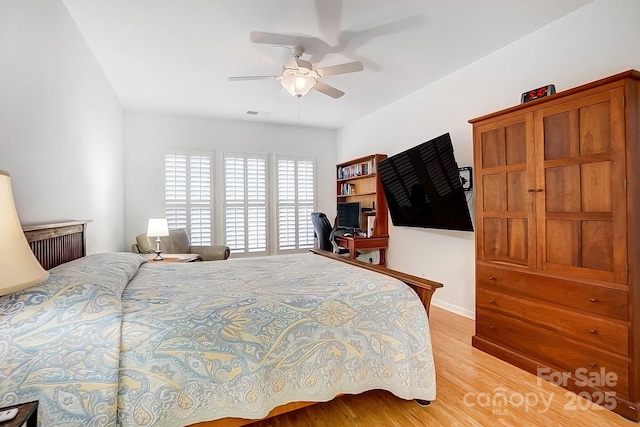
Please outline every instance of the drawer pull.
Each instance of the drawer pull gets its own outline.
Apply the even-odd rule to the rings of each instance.
[[[489,276],[489,280],[494,281],[496,280],[496,277],[494,276]]]
[[[599,365],[595,362],[590,362],[590,367],[596,367]]]
[[[490,300],[489,303],[495,305],[496,303],[496,301],[494,300]]]
[[[591,329],[589,332],[592,334],[597,334],[597,330],[595,329]]]
[[[494,324],[490,324],[492,325],[489,325],[490,329],[496,329],[496,326]]]
[[[598,302],[598,299],[596,298],[590,298],[590,302],[594,303]]]

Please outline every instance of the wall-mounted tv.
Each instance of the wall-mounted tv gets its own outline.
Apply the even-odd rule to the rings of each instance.
[[[393,224],[400,226],[473,231],[473,226],[454,153],[450,135],[447,133],[381,161],[377,167]]]

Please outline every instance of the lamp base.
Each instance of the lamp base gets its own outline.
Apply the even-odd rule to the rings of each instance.
[[[164,258],[160,255],[161,253],[160,245],[161,241],[161,239],[162,238],[158,237],[156,239],[156,252],[155,250],[156,256],[157,257],[153,258],[153,261],[162,261]]]

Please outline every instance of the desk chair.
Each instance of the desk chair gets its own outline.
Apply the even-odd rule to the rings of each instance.
[[[335,241],[334,235],[337,228],[334,224],[333,228],[330,222],[325,214],[321,212],[312,212],[311,217],[314,228],[314,233],[317,243],[316,245],[318,249],[329,251],[342,255],[349,254],[349,249],[338,246]]]

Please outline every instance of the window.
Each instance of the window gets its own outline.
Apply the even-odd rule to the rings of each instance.
[[[313,248],[314,244],[314,233],[310,215],[315,209],[315,162],[311,160],[298,159],[279,156],[277,160],[277,183],[278,247],[279,251]]]
[[[314,247],[314,233],[310,215],[315,210],[315,159],[295,156],[225,153],[214,163],[213,154],[187,153],[165,155],[165,213],[170,229],[183,228],[188,230],[193,245],[207,246],[215,243],[227,245],[236,256],[252,256],[305,250]],[[214,215],[221,220],[214,224]],[[217,237],[214,243],[214,229]],[[219,201],[215,206],[213,200]]]
[[[211,179],[212,173],[210,156],[167,154],[165,158],[165,213],[170,229],[184,228],[188,230],[193,246],[206,246],[211,245],[213,240],[212,229],[212,192]]]
[[[226,245],[230,247],[232,253],[266,254],[267,250],[267,157],[259,155],[248,155],[226,154],[224,161],[224,208]]]

